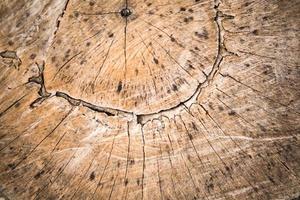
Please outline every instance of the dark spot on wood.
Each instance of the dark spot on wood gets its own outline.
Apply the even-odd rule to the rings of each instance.
[[[264,20],[262,21],[266,21],[270,18],[268,16],[264,16],[262,19]]]
[[[135,163],[134,159],[131,159],[130,162],[131,165],[134,165]]]
[[[37,173],[34,177],[35,179],[39,179],[41,176],[41,175],[46,171],[42,170],[41,171]]]
[[[30,55],[30,59],[32,59],[32,60],[36,58],[36,53],[35,55],[34,53]]]
[[[88,61],[84,60],[81,60],[80,63],[80,65],[82,65]]]
[[[87,47],[91,45],[90,41],[89,43],[88,41],[86,44]]]
[[[157,58],[153,58],[153,61],[157,64],[159,64],[159,62]]]
[[[227,166],[225,166],[226,171],[230,171],[230,168]]]
[[[120,11],[120,15],[124,18],[125,18],[129,17],[132,13],[132,11],[128,8],[124,8]]]
[[[20,102],[18,102],[15,104],[15,108],[18,108],[20,106]]]
[[[186,8],[182,7],[181,6],[180,11],[186,11]]]
[[[15,168],[15,164],[11,163],[9,165],[8,163],[8,167],[11,169],[14,169]]]
[[[236,113],[234,110],[232,110],[228,112],[228,115],[232,116],[237,114]]]
[[[8,40],[8,45],[12,46],[14,43],[14,42],[10,40],[9,42]]]
[[[253,188],[255,192],[258,192],[258,189],[255,185]]]
[[[268,131],[267,130],[263,125],[259,124],[258,123],[259,128],[264,132]]]
[[[92,172],[90,175],[89,179],[91,180],[91,181],[95,179],[95,172]]]
[[[190,64],[187,66],[191,69],[195,69],[192,64]]]
[[[174,91],[178,91],[178,87],[174,84],[172,86],[172,90]]]
[[[254,30],[252,33],[255,35],[258,35],[258,30]]]
[[[117,88],[117,92],[120,93],[122,89],[122,82],[120,81]]]
[[[89,3],[90,6],[94,6],[95,4],[96,3],[92,1],[90,2]]]
[[[154,13],[154,11],[149,11],[148,13],[149,15],[153,15]]]
[[[206,188],[209,193],[214,189],[214,184],[210,182],[211,183],[206,183]]]
[[[79,15],[79,13],[78,12],[74,12],[74,16],[77,18]]]
[[[221,106],[218,106],[219,111],[223,111],[225,109]]]
[[[270,176],[268,176],[268,179],[273,183],[275,183],[274,179]],[[299,199],[300,199],[300,198],[299,197]]]
[[[20,21],[16,24],[16,28],[18,28],[22,25],[22,21]]]
[[[189,16],[191,17],[185,17],[184,20],[185,23],[189,23],[189,22],[193,21],[194,17],[193,19],[193,16]]]

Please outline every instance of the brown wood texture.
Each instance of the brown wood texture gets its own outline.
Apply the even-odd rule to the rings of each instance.
[[[84,0],[0,0],[0,199],[151,199],[155,200],[188,199],[263,199],[300,199],[300,46],[299,42],[300,20],[300,0],[294,0]]]

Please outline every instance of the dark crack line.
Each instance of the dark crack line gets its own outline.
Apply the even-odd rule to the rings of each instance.
[[[259,94],[262,97],[270,101],[271,102],[272,102],[288,109],[292,112],[296,113],[296,114],[300,115],[300,112],[296,111],[298,110],[295,110],[287,105],[277,101],[263,94],[264,93],[250,86],[235,78],[229,74],[224,74],[220,73],[221,76],[223,77],[227,77],[240,84],[247,88],[248,88],[254,92]]]
[[[40,144],[44,142],[51,134],[55,132],[55,131],[65,120],[71,113],[73,110],[73,108],[69,110],[69,111],[52,130],[37,144],[35,146],[29,153],[25,156],[16,164],[12,167],[13,171],[15,169],[24,161],[38,148]]]
[[[128,22],[128,18],[126,15],[125,20],[124,35],[124,65],[125,69],[124,73],[125,77],[125,81],[126,81],[127,67],[127,36]],[[125,0],[125,9],[128,10],[128,0]]]
[[[130,125],[128,121],[127,124],[127,128],[128,142],[127,151],[126,166],[124,180],[125,188],[127,189],[128,180],[127,177],[128,171],[129,161],[130,147],[131,143],[130,138]]]
[[[146,166],[145,161],[146,161],[145,158],[146,160],[145,149],[145,138],[143,130],[143,127],[141,127],[142,143],[143,143],[142,147],[143,155],[143,161],[142,176],[142,181],[141,185],[142,189],[142,200],[144,199],[144,187],[145,171]]]
[[[124,57],[125,61],[124,59],[125,71],[125,76],[126,77],[127,66],[127,31],[128,21],[127,16],[125,20],[124,35]],[[127,8],[127,5],[126,6]],[[125,79],[127,78],[124,79],[127,80]]]
[[[118,178],[119,173],[119,169],[116,176],[114,179],[114,180],[110,193],[108,200],[111,200],[111,197],[115,187],[117,178]]]
[[[61,20],[62,20],[64,16],[70,1],[71,0],[66,0],[66,2],[61,14],[59,16],[56,21],[57,21],[56,26],[56,28],[53,34],[53,42],[55,38],[58,31],[60,27]]]
[[[94,80],[92,84],[93,89],[93,93],[94,91],[95,83],[97,80],[100,74],[102,69],[105,64],[110,52],[112,46],[114,41],[114,39],[112,40],[107,52],[103,61],[100,67]]]
[[[59,92],[58,90],[55,95],[56,97],[60,97],[68,101],[71,105],[75,106],[79,106],[80,105],[84,107],[86,107],[94,111],[99,112],[105,113],[106,115],[111,116],[115,116],[119,114],[117,113],[124,113],[122,114],[132,115],[132,113],[122,110],[109,108],[105,107],[101,107],[79,99],[74,98],[63,92]]]
[[[95,16],[109,15],[112,14],[118,14],[120,13],[116,11],[110,12],[103,12],[89,13],[74,11],[77,13],[82,15]]]
[[[156,82],[155,81],[155,77],[153,75],[152,69],[151,69],[149,64],[146,60],[143,54],[144,53],[141,53],[143,60],[144,61],[146,65],[149,70],[150,74],[152,78],[152,80],[154,87],[155,93],[158,94],[157,89]]]
[[[106,162],[105,166],[103,170],[100,178],[98,182],[94,191],[93,190],[92,198],[90,199],[94,199],[95,194],[96,195],[98,188],[99,190],[99,186],[101,186],[102,182],[102,180],[106,171],[107,168],[110,161],[111,157],[115,142],[115,137],[114,137],[112,142],[109,155]]]
[[[54,80],[63,68],[69,63],[76,57],[82,53],[82,51],[74,55],[61,66],[57,71],[54,76],[52,80]]]
[[[83,180],[86,176],[90,170],[95,160],[96,156],[98,156],[99,151],[92,159],[87,169],[80,179],[78,183],[76,184],[78,185],[76,189],[70,199],[71,200],[73,200],[76,194],[80,189],[80,186]]]
[[[33,200],[38,199],[38,198],[41,193],[42,192],[48,187],[52,185],[59,177],[64,171],[65,169],[75,157],[76,153],[77,153],[78,149],[79,146],[78,146],[75,151],[68,160],[66,164],[62,165],[62,166],[58,171],[58,172],[55,176],[53,180],[50,179],[45,186],[41,188],[36,192],[36,196],[33,198],[35,199]]]
[[[29,94],[26,94],[24,95],[20,98],[15,101],[3,111],[0,113],[0,118],[6,114],[10,109],[21,101],[24,97],[28,95]]]

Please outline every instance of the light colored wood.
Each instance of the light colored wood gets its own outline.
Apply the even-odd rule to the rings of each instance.
[[[300,27],[299,1],[197,0],[157,0],[153,1],[127,0],[103,1],[47,0],[9,1],[0,1],[0,199],[252,199],[299,199],[300,153],[299,137],[300,125],[299,31]]]
[[[137,114],[144,114],[155,113],[175,106],[192,96],[199,84],[203,84],[206,80],[206,76],[211,72],[217,51],[217,33],[214,20],[215,15],[214,2],[205,2],[197,5],[191,1],[177,1],[173,2],[159,1],[148,3],[141,3],[137,1],[129,1],[128,7],[133,10],[132,15],[125,19],[121,17],[119,11],[125,2],[111,1],[104,3],[100,1],[91,6],[78,4],[71,1],[66,13],[67,17],[63,18],[60,23],[61,27],[55,36],[47,56],[46,66],[46,83],[50,91],[63,91],[72,96],[99,105],[123,110]]]

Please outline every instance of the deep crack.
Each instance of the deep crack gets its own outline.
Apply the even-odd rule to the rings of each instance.
[[[0,56],[2,59],[2,63],[3,61],[4,65],[10,66],[8,67],[14,66],[15,69],[19,70],[19,68],[22,63],[21,59],[17,56],[17,52],[15,51],[5,50],[7,51],[4,51],[0,52]]]
[[[66,100],[73,106],[81,106],[86,107],[94,111],[104,113],[109,116],[115,116],[121,113],[122,114],[128,115],[132,115],[131,113],[121,110],[98,106],[82,100],[80,99],[76,99],[72,97],[65,93],[61,92],[57,91],[59,92],[56,92],[55,96],[58,97],[64,98]]]
[[[36,64],[38,68],[39,72],[38,76],[33,77],[29,78],[28,82],[30,82],[35,83],[40,85],[40,88],[38,94],[41,96],[37,99],[32,103],[30,105],[31,108],[35,107],[40,104],[46,99],[51,96],[51,94],[47,92],[44,82],[44,70],[45,64],[44,60],[41,64],[37,63]]]

